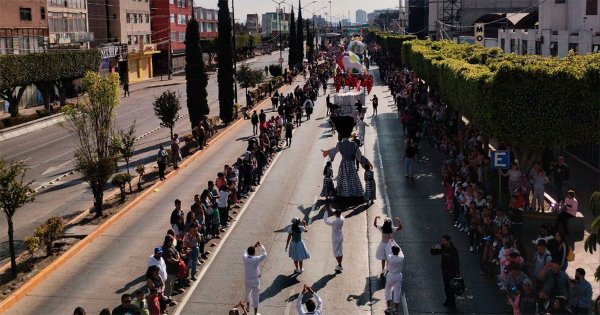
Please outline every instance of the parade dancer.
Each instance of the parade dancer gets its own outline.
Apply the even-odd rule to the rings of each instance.
[[[385,276],[386,268],[386,261],[388,254],[386,251],[386,246],[388,245],[389,241],[393,239],[393,233],[398,231],[402,229],[402,225],[400,220],[397,216],[393,219],[396,220],[397,226],[393,225],[392,219],[386,218],[383,225],[378,225],[378,221],[381,216],[376,216],[374,220],[374,225],[382,234],[382,238],[380,243],[376,251],[376,259],[381,260],[382,270],[379,276],[383,277]]]
[[[376,199],[376,184],[374,178],[373,169],[372,165],[369,164],[365,166],[364,181],[365,179],[365,193],[364,198],[367,205],[372,204],[373,204],[375,199]]]
[[[322,300],[317,293],[313,291],[311,287],[304,284],[303,290],[298,296],[296,300],[296,304],[297,310],[298,315],[306,315],[310,314],[319,315],[322,313]],[[303,309],[302,302],[304,294],[308,293],[312,293],[315,300],[311,299],[307,300],[306,305],[306,313]]]
[[[250,306],[254,307],[255,314],[258,314],[259,297],[260,289],[260,279],[259,281],[260,273],[260,263],[266,259],[267,255],[265,247],[258,241],[253,245],[255,246],[248,247],[243,256],[245,275],[245,287],[247,302],[248,300]],[[256,256],[256,248],[260,246],[260,253]]]
[[[330,209],[330,203],[331,199],[335,197],[335,189],[333,181],[333,176],[332,163],[329,161],[327,161],[323,171],[323,186],[320,195],[321,197],[325,197],[327,202],[327,205]]]
[[[391,254],[387,255],[388,267],[388,272],[385,287],[385,300],[386,298],[388,309],[384,312],[389,313],[397,313],[399,305],[401,301],[402,270],[404,259],[404,255],[401,249],[393,241],[389,241],[390,244],[394,243],[395,245],[391,246]]]
[[[329,216],[329,209],[327,209],[324,214],[324,223],[332,227],[332,238],[333,254],[339,264],[335,268],[336,273],[341,273],[343,269],[342,263],[343,255],[343,227],[345,219],[340,210],[334,210],[335,218],[330,221],[328,220]]]
[[[293,218],[291,221],[292,224],[288,230],[288,237],[286,243],[285,250],[288,251],[289,246],[289,256],[294,262],[295,269],[294,272],[297,273],[301,273],[304,271],[303,266],[303,261],[309,259],[310,255],[303,240],[301,236],[303,232],[308,232],[306,223],[303,219],[302,221],[298,218]]]

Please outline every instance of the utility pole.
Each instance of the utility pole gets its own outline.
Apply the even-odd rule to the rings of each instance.
[[[235,74],[237,73],[236,60],[235,36],[235,21],[234,4],[234,0],[232,0],[232,33],[233,53],[233,57],[234,77],[234,87],[235,103],[238,103],[237,88],[237,81],[235,78]]]
[[[168,76],[168,80],[171,80],[172,72],[172,62],[171,41],[170,35],[169,33],[168,48],[167,64]]]

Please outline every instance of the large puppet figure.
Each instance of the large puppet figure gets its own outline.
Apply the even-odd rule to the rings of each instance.
[[[354,119],[350,116],[336,116],[331,119],[338,133],[338,142],[336,146],[328,150],[322,151],[324,157],[328,157],[333,161],[334,157],[339,153],[342,159],[339,167],[337,181],[337,197],[346,198],[363,198],[364,192],[358,173],[357,166],[357,161],[363,166],[371,163],[362,154],[357,143],[353,141],[349,140],[351,134],[354,126]]]

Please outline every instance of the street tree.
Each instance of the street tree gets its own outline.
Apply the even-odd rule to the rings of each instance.
[[[315,34],[314,33],[314,28],[311,32],[309,21],[307,18],[306,22],[307,36],[306,40],[307,44],[307,58],[310,64],[314,61],[315,51],[314,38]]]
[[[13,217],[17,210],[25,204],[34,200],[33,190],[30,188],[31,182],[25,182],[24,178],[28,169],[23,162],[9,163],[0,158],[0,205],[7,219],[9,246],[11,265],[11,274],[14,279],[17,275],[17,271],[16,256],[14,244],[14,236]]]
[[[240,83],[240,87],[245,88],[248,93],[248,88],[253,87],[257,84],[261,83],[264,79],[264,72],[261,70],[255,70],[251,68],[246,64],[242,64],[238,70],[236,74],[236,80]]]
[[[233,89],[234,83],[233,60],[233,54],[231,18],[228,4],[228,0],[219,0],[218,3],[218,33],[217,44],[218,71],[217,75],[219,104],[219,115],[222,121],[227,124],[233,120],[234,108],[233,104],[234,100],[234,93]]]
[[[123,129],[119,130],[118,138],[117,136],[113,142],[114,147],[117,151],[120,157],[125,161],[126,165],[127,174],[130,174],[129,163],[135,152],[134,148],[136,140],[135,132],[136,126],[136,121],[134,120],[133,124],[127,129]],[[129,191],[132,191],[131,183],[129,181]]]
[[[293,7],[290,16],[290,21],[289,46],[288,61],[288,65],[290,69],[294,68],[297,63],[297,39],[296,26]]]
[[[296,46],[297,44],[297,64],[299,64],[303,63],[304,57],[304,21],[302,17],[302,12],[301,1],[299,0],[298,2],[297,33]]]
[[[185,36],[186,64],[185,68],[186,80],[187,107],[192,130],[199,124],[203,116],[209,114],[209,108],[207,98],[208,96],[206,88],[208,83],[208,78],[202,56],[202,50],[200,45],[199,28],[198,23],[194,17],[187,24]]]
[[[592,223],[590,233],[587,237],[584,244],[584,249],[591,254],[597,251],[597,246],[600,245],[600,191],[595,191],[592,195],[590,199],[590,205],[589,209],[590,215],[595,218]],[[594,276],[596,281],[600,281],[600,264],[596,270]]]
[[[104,191],[108,181],[115,171],[118,154],[112,146],[112,141],[115,137],[114,127],[115,113],[120,100],[119,89],[119,77],[115,74],[101,75],[94,72],[87,72],[83,79],[83,87],[88,96],[87,100],[75,107],[67,107],[64,111],[66,120],[64,126],[72,132],[76,138],[75,159],[75,169],[81,173],[90,186],[94,197],[94,209],[97,217],[102,216]]]
[[[161,123],[160,125],[163,127],[169,128],[170,132],[170,138],[173,139],[173,129],[177,120],[180,118],[179,114],[179,110],[181,109],[179,96],[173,91],[167,90],[160,95],[154,102],[153,105],[156,116],[160,119]],[[189,98],[188,103],[189,105]]]

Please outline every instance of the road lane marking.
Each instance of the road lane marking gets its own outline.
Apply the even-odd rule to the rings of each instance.
[[[377,150],[377,155],[379,164],[381,179],[383,186],[381,190],[384,196],[386,209],[387,214],[389,218],[392,218],[391,209],[389,198],[387,191],[387,186],[385,180],[385,174],[382,159],[380,145],[379,141],[379,137],[375,139]],[[403,307],[403,312],[405,315],[409,315],[409,312],[407,304],[406,296],[403,290],[401,296]],[[373,128],[374,126],[377,133],[376,123],[375,121],[372,121]]]

